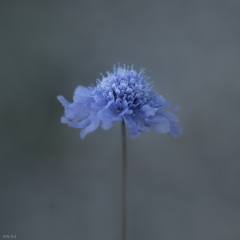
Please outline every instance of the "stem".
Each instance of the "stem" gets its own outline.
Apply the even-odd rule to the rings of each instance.
[[[122,207],[122,240],[126,240],[126,159],[126,138],[125,123],[123,119],[122,124],[122,195],[121,201]]]

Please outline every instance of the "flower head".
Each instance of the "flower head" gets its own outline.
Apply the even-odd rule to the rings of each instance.
[[[168,134],[176,137],[182,135],[183,128],[174,124],[178,121],[178,117],[172,113],[178,110],[178,106],[170,111],[164,111],[164,109],[169,107],[170,103],[165,100],[161,95],[157,95],[148,82],[143,69],[138,74],[131,66],[131,69],[125,68],[125,64],[123,68],[119,66],[116,69],[114,65],[113,73],[107,72],[107,77],[102,76],[102,80],[97,79],[97,86],[90,87],[86,88],[82,86],[78,86],[74,92],[73,103],[69,103],[63,96],[58,96],[58,100],[61,102],[65,109],[64,117],[61,118],[61,122],[75,128],[82,128],[80,135],[82,139],[89,133],[97,129],[101,123],[102,128],[106,130],[112,127],[114,123],[124,121],[129,128],[130,128],[129,135],[134,138],[140,135],[140,132],[148,132],[149,128],[154,131],[160,134]]]

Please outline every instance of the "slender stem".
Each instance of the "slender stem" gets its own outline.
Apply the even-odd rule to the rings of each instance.
[[[122,207],[122,240],[126,240],[126,159],[126,136],[125,123],[123,119],[122,124],[122,195],[121,193],[122,197],[121,201]]]

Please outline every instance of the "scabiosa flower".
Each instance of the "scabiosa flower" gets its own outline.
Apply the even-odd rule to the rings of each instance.
[[[58,100],[61,102],[65,109],[64,117],[61,118],[61,122],[75,128],[82,128],[80,135],[82,139],[89,133],[97,129],[100,124],[104,130],[110,129],[114,123],[124,121],[126,125],[130,128],[129,135],[134,138],[140,135],[140,132],[148,132],[149,128],[154,131],[160,134],[168,134],[176,137],[182,135],[183,128],[174,124],[178,121],[178,117],[172,113],[178,110],[178,106],[169,111],[164,111],[171,105],[161,95],[157,95],[150,85],[152,84],[148,82],[143,69],[138,73],[132,67],[122,68],[119,64],[118,68],[113,67],[113,73],[107,72],[107,77],[102,76],[102,80],[97,79],[97,86],[88,87],[78,86],[74,92],[73,103],[69,103],[63,96],[58,96]]]

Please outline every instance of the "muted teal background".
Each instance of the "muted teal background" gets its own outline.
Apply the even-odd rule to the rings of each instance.
[[[149,132],[134,140],[128,139],[127,240],[240,240],[240,130],[239,126],[240,118],[239,104],[240,98],[240,1],[235,0],[221,1],[150,1],[139,0],[119,1],[96,0],[82,1],[69,0],[27,1],[8,1],[0,0],[0,118],[0,237],[7,234],[17,235],[18,240],[61,240],[70,239],[93,240],[120,240],[120,210],[121,150],[120,123],[108,131],[99,129],[81,141],[78,130],[59,123],[64,109],[55,97],[62,94],[70,101],[77,85],[89,86],[106,71],[111,71],[114,63],[135,64],[135,69],[146,68],[146,73],[154,83],[155,89],[174,106],[179,105],[181,109],[178,114],[185,133],[180,139]]]

